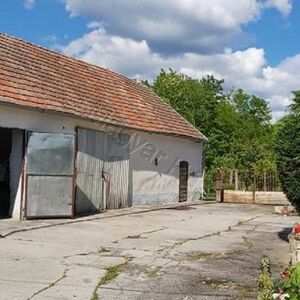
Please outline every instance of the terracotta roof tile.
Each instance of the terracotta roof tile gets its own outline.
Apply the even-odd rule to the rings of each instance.
[[[129,128],[151,132],[181,136],[197,140],[205,140],[205,136],[195,128],[164,102],[152,91],[145,86],[109,70],[80,61],[0,33],[0,101],[33,108],[50,110],[70,114],[92,120],[111,123]]]

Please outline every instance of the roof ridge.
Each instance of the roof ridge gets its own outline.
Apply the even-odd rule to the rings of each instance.
[[[205,136],[174,109],[157,95],[153,90],[142,83],[106,68],[86,62],[80,59],[65,55],[57,50],[49,49],[10,35],[0,32],[0,63],[4,67],[0,69],[0,102],[9,102],[13,99],[13,103],[23,106],[33,107],[44,110],[63,112],[79,117],[83,117],[91,121],[107,120],[105,122],[118,124],[132,129],[184,137],[199,141],[206,140]]]
[[[208,138],[198,129],[190,122],[187,120],[181,115],[170,105],[164,101],[162,101],[164,105],[165,105],[170,108],[174,112],[190,126],[191,126],[200,133],[203,137],[203,139],[208,141]],[[161,101],[161,98],[149,87],[145,85],[143,86],[148,89],[152,92],[153,96],[154,95],[160,99]]]
[[[0,31],[0,37],[1,35],[6,38],[24,43],[26,45],[31,47],[38,48],[43,51],[46,51],[53,55],[57,55],[63,59],[73,61],[90,67],[96,69],[104,71],[111,73],[120,78],[122,78],[131,82],[136,83],[135,79],[131,79],[128,77],[124,75],[110,69],[94,64],[85,61],[79,58],[78,58],[64,54],[56,50],[47,48],[38,44],[34,44],[34,43],[23,39]]]

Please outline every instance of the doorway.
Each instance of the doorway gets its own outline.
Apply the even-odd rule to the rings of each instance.
[[[10,187],[10,157],[12,146],[12,129],[0,128],[0,218],[5,218],[9,217],[10,205],[10,192],[11,194]]]
[[[187,201],[188,191],[188,172],[189,166],[188,162],[184,161],[181,161],[179,165],[179,202],[185,202]]]

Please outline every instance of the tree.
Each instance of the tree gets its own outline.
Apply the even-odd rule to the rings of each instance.
[[[257,171],[263,167],[263,169],[274,169],[275,165],[275,158],[273,148],[273,127],[271,123],[271,111],[268,104],[265,100],[252,95],[246,94],[243,90],[239,89],[233,93],[230,101],[237,114],[236,131],[233,143],[233,152],[237,154],[236,161],[236,169],[241,170],[253,170]]]
[[[277,126],[276,150],[277,154],[277,165],[279,172],[279,177],[284,192],[289,200],[295,207],[300,212],[300,113],[299,106],[300,92],[294,92],[294,100],[291,106],[290,105],[291,110],[290,114],[282,119]]]
[[[196,127],[207,135],[209,135],[212,128],[214,128],[214,124],[216,117],[217,104],[220,99],[224,97],[223,90],[223,81],[215,79],[213,76],[207,76],[200,80],[194,79],[183,74],[176,72],[171,69],[167,72],[162,70],[158,76],[155,79],[152,87],[155,93],[159,95],[163,99],[173,108],[186,119]]]
[[[291,111],[294,113],[300,113],[300,91],[294,91],[293,93],[294,97],[293,102],[290,106]]]
[[[148,82],[143,82],[149,87],[180,114],[208,137],[209,141],[206,151],[205,159],[206,171],[206,179],[212,184],[213,181],[208,178],[212,178],[215,171],[220,169],[224,171],[241,170],[253,171],[253,169],[257,170],[274,169],[275,163],[275,159],[273,147],[273,127],[271,123],[271,112],[268,104],[265,100],[255,96],[246,94],[243,90],[239,89],[230,93],[225,92],[223,88],[224,80],[217,79],[213,76],[206,76],[201,79],[195,79],[170,69],[169,71],[162,70],[155,79],[152,85]]]

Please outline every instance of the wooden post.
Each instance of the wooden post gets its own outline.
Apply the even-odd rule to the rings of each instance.
[[[253,175],[253,203],[257,202],[256,201],[256,175],[254,170]]]
[[[235,190],[237,191],[239,188],[239,183],[238,172],[239,171],[235,170]]]
[[[230,170],[229,184],[232,185],[233,183],[233,170]]]
[[[216,180],[215,186],[216,192],[216,201],[221,202],[221,203],[224,202],[224,189],[223,176],[221,171],[219,170],[217,173],[216,178],[215,176]]]
[[[267,178],[266,171],[264,171],[263,179],[264,181],[264,190],[266,193],[267,189]]]

